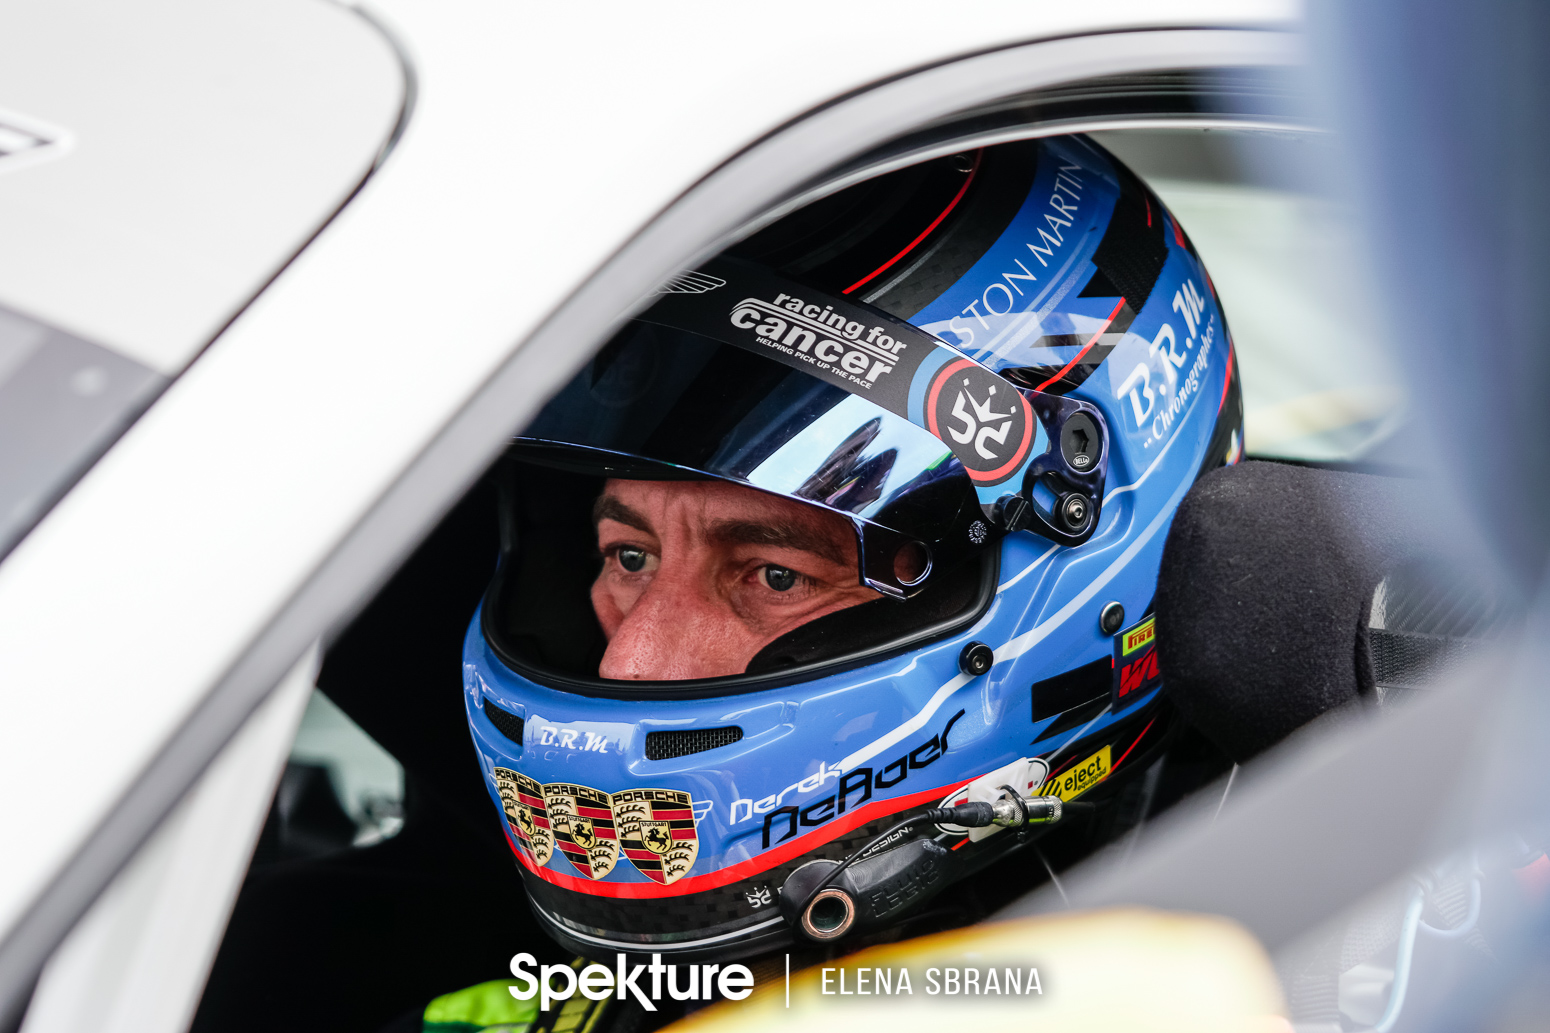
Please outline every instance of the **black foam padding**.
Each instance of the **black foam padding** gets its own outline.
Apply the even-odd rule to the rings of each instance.
[[[504,558],[485,598],[482,625],[487,639],[505,659],[524,658],[550,670],[581,677],[595,677],[607,644],[596,618],[589,591],[601,567],[590,508],[602,489],[603,479],[513,461],[503,465],[500,474]]]
[[[1420,482],[1265,462],[1247,462],[1203,475],[1182,502],[1165,543],[1155,604],[1160,666],[1170,695],[1188,718],[1234,761],[1247,760],[1319,715],[1356,699],[1373,685],[1365,632],[1371,596],[1387,566],[1437,548],[1424,531],[1427,502]]]

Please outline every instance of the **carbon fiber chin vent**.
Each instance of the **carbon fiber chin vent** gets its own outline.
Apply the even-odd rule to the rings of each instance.
[[[743,731],[738,725],[718,728],[677,731],[655,731],[647,734],[645,744],[645,755],[648,760],[660,760],[676,758],[718,748],[738,742],[743,738]]]
[[[484,707],[485,714],[497,730],[504,736],[519,746],[523,744],[524,726],[523,718],[499,708],[486,699]]]

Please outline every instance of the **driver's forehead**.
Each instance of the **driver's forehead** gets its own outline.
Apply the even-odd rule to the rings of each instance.
[[[612,500],[649,523],[654,531],[670,523],[706,527],[728,523],[756,524],[778,527],[798,527],[808,532],[843,540],[851,533],[848,523],[838,515],[814,506],[721,481],[638,481],[610,479],[605,484],[601,499]],[[599,513],[619,512],[616,506],[599,506]]]

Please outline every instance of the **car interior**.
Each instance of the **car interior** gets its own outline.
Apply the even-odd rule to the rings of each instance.
[[[513,949],[529,951],[545,964],[571,960],[535,923],[471,751],[461,692],[460,651],[469,622],[495,578],[500,550],[498,470],[493,467],[458,500],[391,578],[327,644],[316,690],[280,783],[194,1021],[195,1031],[418,1029],[418,1012],[436,995],[502,976]],[[1404,458],[1390,447],[1408,412],[1397,374],[1373,341],[1361,273],[1350,264],[1352,228],[1339,200],[1320,183],[1329,143],[1298,114],[1291,85],[1275,72],[1243,69],[1111,77],[1023,96],[919,130],[831,174],[765,220],[764,225],[901,176],[918,176],[970,147],[1009,147],[1034,136],[1087,132],[1129,166],[1177,213],[1211,271],[1231,324],[1242,372],[1248,458],[1263,500],[1340,499],[1339,506],[1390,505],[1403,488]],[[1215,646],[1192,646],[1202,659],[1178,668],[1199,690],[1177,704],[1190,721],[1145,778],[1132,783],[1119,807],[1064,823],[1038,841],[1038,851],[1009,855],[973,883],[1033,890],[1189,798],[1222,794],[1238,764],[1357,694],[1414,683],[1448,648],[1416,647],[1413,632],[1458,639],[1492,626],[1500,607],[1479,594],[1439,633],[1419,600],[1445,578],[1422,571],[1395,586],[1388,622],[1360,632],[1380,676],[1288,709],[1271,731],[1227,727],[1212,694],[1231,676],[1212,666]],[[1260,508],[1205,500],[1189,510],[1187,550],[1166,561],[1157,593],[1185,612],[1210,612],[1197,570],[1224,536],[1274,535],[1280,525],[1255,524]],[[981,897],[972,889],[881,935],[899,938],[980,921],[1005,904],[1004,892]],[[1297,646],[1310,660],[1284,677],[1306,680],[1317,664],[1353,671],[1334,645],[1343,627],[1308,631],[1316,641]],[[1076,727],[1092,712],[1083,672],[1051,672],[1074,688],[1060,728]],[[1315,543],[1329,537],[1312,502],[1300,532]],[[1359,575],[1343,567],[1352,607],[1369,609]],[[1372,547],[1381,559],[1398,554],[1386,540]]]

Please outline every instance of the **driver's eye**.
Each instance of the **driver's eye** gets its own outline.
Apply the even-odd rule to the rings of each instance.
[[[772,565],[768,565],[763,568],[763,577],[767,585],[772,589],[778,592],[784,592],[789,590],[796,584],[797,574],[792,570]]]
[[[616,555],[619,563],[627,572],[638,572],[644,568],[648,557],[646,551],[637,547],[625,546],[618,549]]]

